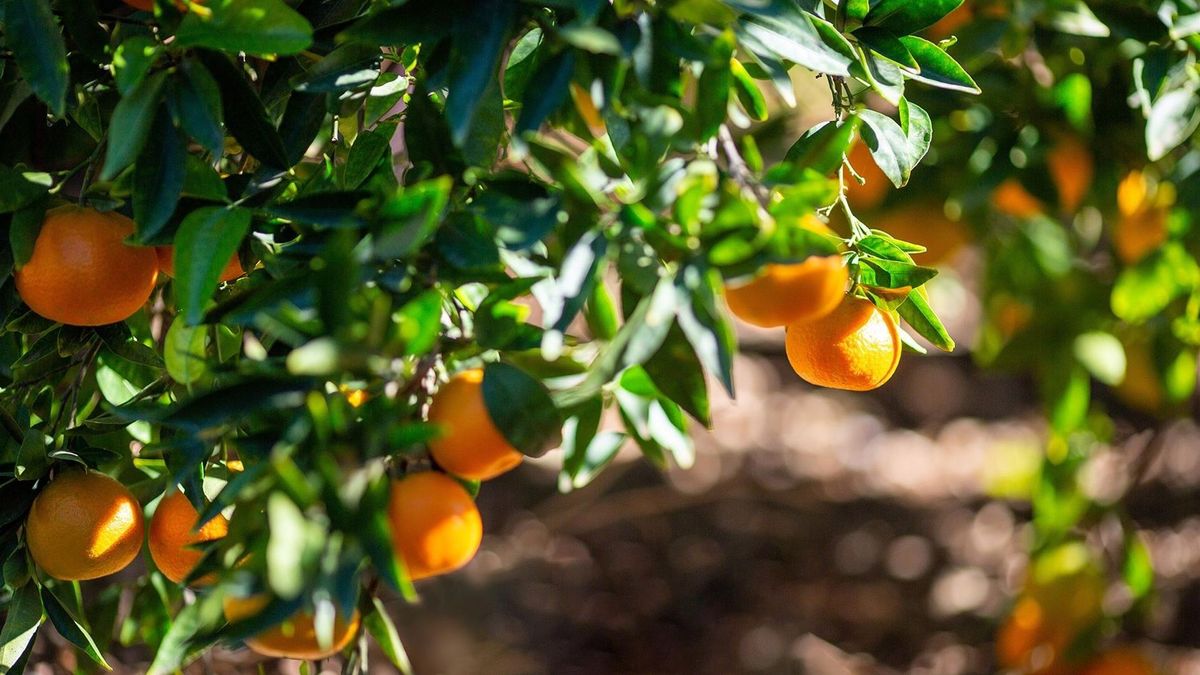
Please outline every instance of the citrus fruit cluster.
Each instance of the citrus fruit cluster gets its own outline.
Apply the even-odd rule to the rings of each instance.
[[[727,303],[732,313],[745,322],[764,328],[786,327],[786,354],[792,367],[803,380],[818,386],[855,391],[865,391],[880,387],[891,378],[899,364],[901,345],[897,320],[890,312],[879,309],[867,299],[848,293],[849,272],[841,255],[810,257],[797,264],[768,264],[761,274],[746,283],[728,285],[725,290]],[[826,234],[831,233],[827,226],[811,215],[801,226]]]
[[[205,587],[217,581],[213,574],[190,578],[204,555],[202,546],[226,536],[230,522],[220,513],[200,525],[198,512],[185,494],[171,489],[159,502],[146,529],[141,505],[124,485],[103,473],[68,470],[54,477],[34,501],[26,523],[26,542],[34,562],[49,576],[63,580],[86,580],[106,576],[124,569],[136,558],[145,538],[154,565],[171,581]],[[425,471],[407,474],[391,483],[387,513],[394,551],[414,581],[455,571],[474,558],[482,539],[482,519],[472,497],[460,481],[441,471]],[[457,374],[434,395],[428,417],[444,431],[430,446],[435,464],[465,479],[486,480],[518,466],[523,456],[506,441],[487,413],[482,391],[483,370],[474,369]],[[284,622],[246,640],[247,646],[265,656],[320,659],[342,650],[356,635],[360,621],[358,610],[335,621],[334,639],[327,645],[318,642],[312,613],[303,609]],[[257,615],[269,602],[269,596],[258,594],[247,597],[224,597],[223,604],[227,620],[237,621]],[[242,470],[241,462],[231,461],[226,466],[232,471]]]
[[[128,245],[125,240],[135,233],[136,226],[132,220],[116,212],[102,212],[69,204],[48,211],[35,240],[31,257],[15,271],[16,286],[21,299],[37,314],[53,321],[74,326],[100,326],[124,321],[144,306],[153,292],[160,272],[168,276],[174,275],[173,247],[143,247]],[[230,281],[245,274],[236,255],[222,272],[221,281]]]

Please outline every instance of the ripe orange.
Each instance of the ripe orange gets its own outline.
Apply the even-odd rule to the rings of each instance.
[[[1044,206],[1041,201],[1028,192],[1024,186],[1015,178],[1009,178],[1002,182],[994,191],[991,198],[994,208],[1001,213],[1017,218],[1031,218],[1044,212]]]
[[[168,277],[174,277],[174,246],[157,246],[155,250],[160,271]],[[228,282],[246,275],[244,270],[236,253],[222,271],[219,278],[220,282]]]
[[[186,578],[199,562],[203,554],[194,545],[219,539],[225,536],[228,530],[228,520],[221,514],[206,523],[197,531],[195,527],[199,514],[182,492],[174,491],[160,501],[150,521],[148,543],[151,556],[159,570],[169,579],[178,584]],[[211,574],[196,580],[197,585],[209,585],[215,580]]]
[[[915,202],[886,212],[877,217],[873,226],[900,240],[923,245],[927,250],[923,253],[913,254],[919,264],[935,266],[947,262],[970,241],[970,236],[962,222],[948,218],[940,204],[932,202]]]
[[[866,143],[860,141],[854,145],[847,157],[855,172],[866,181],[862,183],[847,173],[844,181],[847,200],[856,210],[869,211],[877,207],[883,202],[890,190],[891,184],[885,173],[880,169],[874,160]]]
[[[1083,669],[1081,675],[1154,675],[1158,671],[1142,651],[1130,646],[1124,646],[1111,649],[1103,653]]]
[[[787,326],[786,353],[793,369],[803,380],[818,386],[855,391],[865,391],[880,387],[892,377],[899,363],[901,347],[897,323],[891,314],[880,311],[870,302],[856,296],[845,296],[843,302],[831,313],[819,319]]]
[[[282,623],[245,640],[247,647],[263,656],[304,660],[318,660],[327,658],[343,650],[354,640],[360,625],[360,613],[356,608],[347,621],[340,615],[335,616],[332,643],[324,647],[319,644],[313,615],[310,611],[301,610]],[[223,608],[226,619],[232,622],[250,618],[262,611],[270,601],[266,595],[257,595],[246,598],[227,597],[223,599]]]
[[[472,480],[487,480],[513,469],[523,461],[523,455],[511,446],[493,422],[486,408],[482,389],[483,369],[473,369],[458,373],[439,389],[433,397],[428,414],[428,421],[440,426],[442,434],[429,443],[432,458],[445,470],[455,475]]]
[[[409,475],[392,483],[388,507],[388,515],[396,554],[405,564],[410,577],[415,580],[451,572],[463,566],[473,558],[482,541],[482,521],[477,507],[465,488],[451,477],[434,471]]]
[[[1156,190],[1153,195],[1146,177],[1139,171],[1133,171],[1119,183],[1117,196],[1119,216],[1113,231],[1113,245],[1119,259],[1128,266],[1134,264],[1161,246],[1168,238],[1168,207],[1173,198],[1170,190]]]
[[[814,319],[829,313],[840,303],[849,281],[849,272],[841,256],[811,256],[797,264],[769,264],[759,276],[744,284],[727,286],[725,290],[726,299],[732,313],[745,322],[765,328],[777,327]],[[828,228],[815,218],[808,218],[805,225],[809,229],[828,232]]]
[[[926,30],[927,38],[935,42],[940,41],[950,37],[974,18],[972,8],[969,2],[965,2]]]
[[[1094,162],[1090,150],[1077,136],[1069,135],[1059,140],[1047,155],[1046,159],[1050,175],[1057,189],[1061,206],[1070,214],[1077,211],[1090,189],[1094,176]]]
[[[72,471],[59,474],[34,500],[26,522],[26,543],[34,560],[48,575],[61,580],[86,580],[107,576],[123,569],[137,556],[142,543],[144,532],[142,509],[133,494],[119,482],[103,474],[95,472]]]
[[[157,276],[158,266],[153,249],[129,246],[122,241],[135,231],[134,222],[119,214],[74,206],[63,206],[48,212],[35,243],[31,259],[15,273],[16,287],[21,298],[35,313],[54,321],[75,326],[99,326],[123,321],[139,310],[151,296]]]

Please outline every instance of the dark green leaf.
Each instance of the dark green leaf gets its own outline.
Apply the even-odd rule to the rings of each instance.
[[[187,149],[179,133],[172,124],[170,115],[161,107],[155,117],[151,132],[134,168],[133,179],[134,190],[132,195],[134,218],[137,228],[136,239],[141,243],[150,243],[162,230],[174,212],[183,188],[186,172]]]
[[[123,97],[127,95],[146,77],[158,56],[159,52],[159,44],[146,35],[133,35],[120,43],[114,51],[112,62],[112,69],[117,88]]]
[[[9,231],[9,241],[12,251],[14,264],[19,267],[24,265],[32,256],[37,237],[40,232],[46,208],[46,202],[42,200],[37,200],[13,214]]]
[[[224,138],[222,107],[220,87],[209,72],[200,62],[188,59],[181,64],[179,77],[174,78],[169,100],[172,101],[172,111],[182,129],[208,151],[218,156],[224,149]]]
[[[898,64],[919,71],[919,65],[905,46],[892,31],[875,27],[865,26],[857,30],[853,34],[863,45],[882,56]]]
[[[38,587],[35,583],[26,583],[13,591],[12,596],[7,605],[7,616],[0,632],[0,670],[7,672],[18,672],[12,669],[27,654],[27,648],[31,645],[44,616],[42,602]]]
[[[157,111],[167,76],[166,72],[157,72],[147,77],[127,95],[122,97],[113,112],[109,127],[107,152],[101,174],[102,180],[110,180],[135,160],[145,144]]]
[[[912,168],[907,136],[899,125],[889,117],[869,109],[860,111],[859,116],[865,124],[862,129],[862,136],[871,152],[874,161],[896,187],[903,187],[908,181]]]
[[[899,307],[899,315],[919,334],[940,350],[950,352],[954,350],[955,343],[923,294],[917,290],[909,293],[907,301]]]
[[[455,48],[452,52],[449,68],[449,85],[445,111],[452,138],[457,146],[462,147],[466,142],[477,109],[490,85],[499,78],[499,62],[510,28],[510,22],[514,7],[511,0],[477,0],[472,11],[456,16],[454,35]]]
[[[212,0],[205,5],[211,12],[211,16],[205,16],[198,12],[188,12],[176,31],[175,44],[182,47],[205,47],[233,53],[243,52],[258,56],[295,54],[305,49],[312,43],[312,27],[306,19],[281,0]]]
[[[516,125],[516,135],[536,130],[548,116],[560,107],[568,95],[568,87],[575,65],[575,51],[566,50],[546,60],[538,66],[531,77],[522,102],[522,109]]]
[[[707,385],[702,366],[692,347],[679,327],[674,325],[659,350],[643,364],[644,369],[659,391],[680,406],[702,424],[710,427],[711,421]]]
[[[279,169],[290,166],[284,144],[267,114],[262,102],[247,81],[240,68],[223,55],[217,53],[200,51],[199,56],[203,64],[219,85],[224,119],[229,130],[242,146],[264,164]]]
[[[66,99],[69,83],[69,71],[66,48],[62,34],[56,22],[48,0],[5,0],[4,5],[5,40],[19,69],[33,91],[50,109],[54,114],[61,117],[66,113]]]
[[[364,624],[366,629],[375,640],[386,657],[403,675],[409,675],[413,672],[411,663],[409,659],[395,627],[387,613],[386,608],[378,597],[371,597],[371,611],[364,616]]]
[[[747,15],[739,18],[738,37],[742,43],[757,54],[774,56],[803,66],[816,72],[837,76],[848,76],[853,57],[847,55],[854,50],[839,34],[819,30],[817,24],[820,20],[797,8],[780,14],[755,16]]]
[[[511,445],[528,456],[540,456],[560,443],[561,421],[553,401],[542,383],[519,368],[505,363],[491,363],[485,367],[482,389],[489,416]]]
[[[734,389],[732,375],[733,355],[736,350],[736,338],[732,327],[719,304],[717,287],[720,282],[718,273],[693,266],[685,266],[680,272],[676,280],[676,285],[681,298],[690,298],[690,302],[681,302],[677,309],[677,319],[684,334],[707,371],[719,380],[732,397]]]
[[[95,662],[107,670],[111,670],[92,637],[85,628],[58,600],[48,588],[43,588],[41,595],[46,614],[60,635],[80,649]]]
[[[249,210],[237,207],[210,206],[198,209],[188,214],[181,223],[175,238],[175,283],[177,300],[182,315],[189,324],[200,324],[204,312],[218,283],[222,271],[249,231],[252,214]]]
[[[918,63],[919,72],[909,71],[909,76],[913,79],[941,88],[975,94],[981,93],[979,87],[966,71],[948,54],[939,46],[916,36],[903,36],[900,40]]]
[[[889,30],[895,34],[902,36],[917,32],[931,26],[962,4],[964,0],[880,0],[873,5],[865,18],[864,23],[869,26],[878,26]]]
[[[839,123],[831,121],[823,123],[811,129],[793,144],[786,154],[785,159],[798,167],[811,169],[823,175],[831,174],[839,169],[849,149],[859,125],[859,117],[852,117],[845,122]]]

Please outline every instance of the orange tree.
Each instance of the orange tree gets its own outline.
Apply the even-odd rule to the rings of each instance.
[[[8,244],[1,257],[0,418],[4,431],[0,548],[6,616],[0,635],[0,669],[21,671],[44,621],[100,664],[114,640],[153,648],[152,673],[171,672],[217,642],[311,660],[345,650],[347,672],[362,668],[361,626],[400,669],[404,651],[377,595],[387,588],[414,599],[413,579],[451,572],[471,559],[483,533],[472,496],[486,480],[552,448],[562,448],[561,489],[583,487],[629,442],[656,465],[691,463],[688,419],[709,425],[708,382],[731,391],[735,336],[722,296],[749,322],[783,329],[796,371],[815,384],[865,390],[885,383],[902,350],[954,349],[923,288],[949,250],[943,235],[924,266],[921,224],[945,229],[966,218],[988,252],[988,325],[977,353],[987,363],[1036,372],[1054,424],[1036,506],[1040,551],[1062,545],[1105,514],[1073,487],[1074,472],[1107,431],[1090,396],[1092,379],[1115,385],[1141,371],[1144,403],[1160,413],[1190,394],[1198,274],[1185,242],[1189,142],[1197,118],[1187,2],[1133,9],[1119,3],[928,0],[593,0],[436,2],[4,0],[0,124],[0,210]],[[787,108],[797,105],[794,75],[819,76],[833,117],[772,150]],[[133,613],[115,629],[120,586],[92,590],[77,583],[124,568],[147,532],[146,572],[118,577],[133,593]],[[877,228],[915,192],[935,218],[907,218],[903,235]],[[1138,548],[1128,547],[1126,568],[1140,598],[1149,591]],[[921,189],[891,192],[915,175]]]

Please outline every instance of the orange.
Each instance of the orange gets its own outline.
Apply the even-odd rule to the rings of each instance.
[[[135,231],[134,221],[114,212],[102,213],[92,209],[66,205],[47,212],[29,261],[15,272],[16,286],[20,297],[34,312],[50,320],[77,326],[99,326],[123,321],[138,311],[150,297],[157,277],[158,265],[153,249],[129,246],[123,241]]]
[[[340,392],[346,397],[347,401],[352,407],[357,408],[361,406],[368,400],[369,396],[368,392],[364,389],[357,388],[343,384],[338,387]]]
[[[144,532],[142,509],[133,494],[119,482],[103,474],[95,472],[71,471],[59,474],[34,500],[26,522],[26,544],[35,562],[50,576],[62,580],[86,580],[107,576],[123,569],[133,561],[141,548]]]
[[[1014,178],[1009,178],[1002,182],[994,191],[991,198],[994,208],[1003,214],[1018,218],[1031,218],[1044,212],[1044,206],[1041,201],[1028,192],[1022,184]]]
[[[1091,186],[1094,176],[1094,161],[1089,148],[1077,136],[1069,135],[1063,137],[1049,152],[1046,159],[1049,172],[1058,192],[1060,203],[1066,212],[1073,213],[1079,209]]]
[[[1130,646],[1124,646],[1111,649],[1103,653],[1083,669],[1081,675],[1154,675],[1158,671],[1142,651]]]
[[[440,426],[441,435],[429,443],[432,457],[440,467],[453,474],[471,480],[487,480],[513,469],[523,461],[523,455],[512,447],[492,421],[485,404],[482,388],[483,369],[474,369],[457,373],[433,395],[427,420]]]
[[[865,142],[858,142],[853,147],[847,157],[854,170],[865,181],[861,183],[847,172],[844,181],[847,200],[856,210],[869,211],[879,206],[884,200],[890,191],[891,184],[885,173],[876,164]]]
[[[245,640],[246,647],[261,655],[276,658],[288,658],[311,661],[327,658],[343,650],[354,640],[360,625],[360,613],[356,608],[347,621],[340,614],[335,617],[331,644],[323,647],[318,640],[313,613],[301,610],[280,624]],[[223,599],[223,608],[226,619],[232,622],[250,618],[262,611],[269,603],[269,598],[263,594],[244,598],[227,597]]]
[[[451,477],[435,472],[424,472],[409,475],[392,483],[389,499],[388,514],[396,555],[404,562],[410,577],[415,580],[451,572],[463,566],[473,558],[482,541],[482,521],[475,503],[464,487]]]
[[[157,246],[155,250],[160,271],[168,277],[174,277],[174,246]],[[219,282],[228,282],[243,276],[245,272],[236,253],[222,271],[219,278]]]
[[[771,328],[814,319],[829,313],[840,303],[849,281],[849,272],[841,256],[811,256],[797,264],[768,264],[758,276],[744,284],[727,286],[725,292],[727,302],[732,313],[743,321],[760,327]],[[813,217],[805,220],[808,229],[828,232],[828,228]]]
[[[940,204],[933,202],[916,202],[885,212],[876,219],[873,226],[900,240],[921,245],[926,248],[926,252],[913,255],[919,264],[935,266],[946,262],[968,243],[970,238],[963,224],[946,216]]]
[[[1034,315],[1034,308],[1026,302],[1008,295],[998,296],[994,304],[993,322],[1003,338],[1010,338],[1028,326]]]
[[[149,12],[153,12],[154,4],[153,0],[123,0],[126,4],[136,9]]]
[[[1068,670],[1063,661],[1063,654],[1069,642],[1069,635],[1055,627],[1038,602],[1032,598],[1024,597],[1017,602],[1012,611],[999,630],[996,641],[996,654],[999,665],[1006,669],[1011,669],[1031,675],[1064,675]]]
[[[896,320],[891,314],[880,311],[870,302],[856,296],[847,296],[834,311],[822,318],[788,326],[786,338],[786,353],[793,369],[805,381],[818,386],[855,391],[865,391],[880,387],[892,377],[899,363],[901,346]]]
[[[160,501],[150,521],[148,543],[151,556],[159,570],[169,579],[178,584],[188,576],[204,555],[193,546],[225,537],[228,530],[228,520],[221,514],[205,523],[197,532],[195,528],[199,515],[186,496],[175,490]],[[195,582],[199,585],[208,585],[214,581],[213,575],[206,575]]]
[[[1139,171],[1133,171],[1124,178],[1118,186],[1117,196],[1119,216],[1113,231],[1113,245],[1119,259],[1127,265],[1132,265],[1162,246],[1168,238],[1168,206],[1174,199],[1171,189],[1157,189],[1152,192],[1152,188],[1145,176]]]

